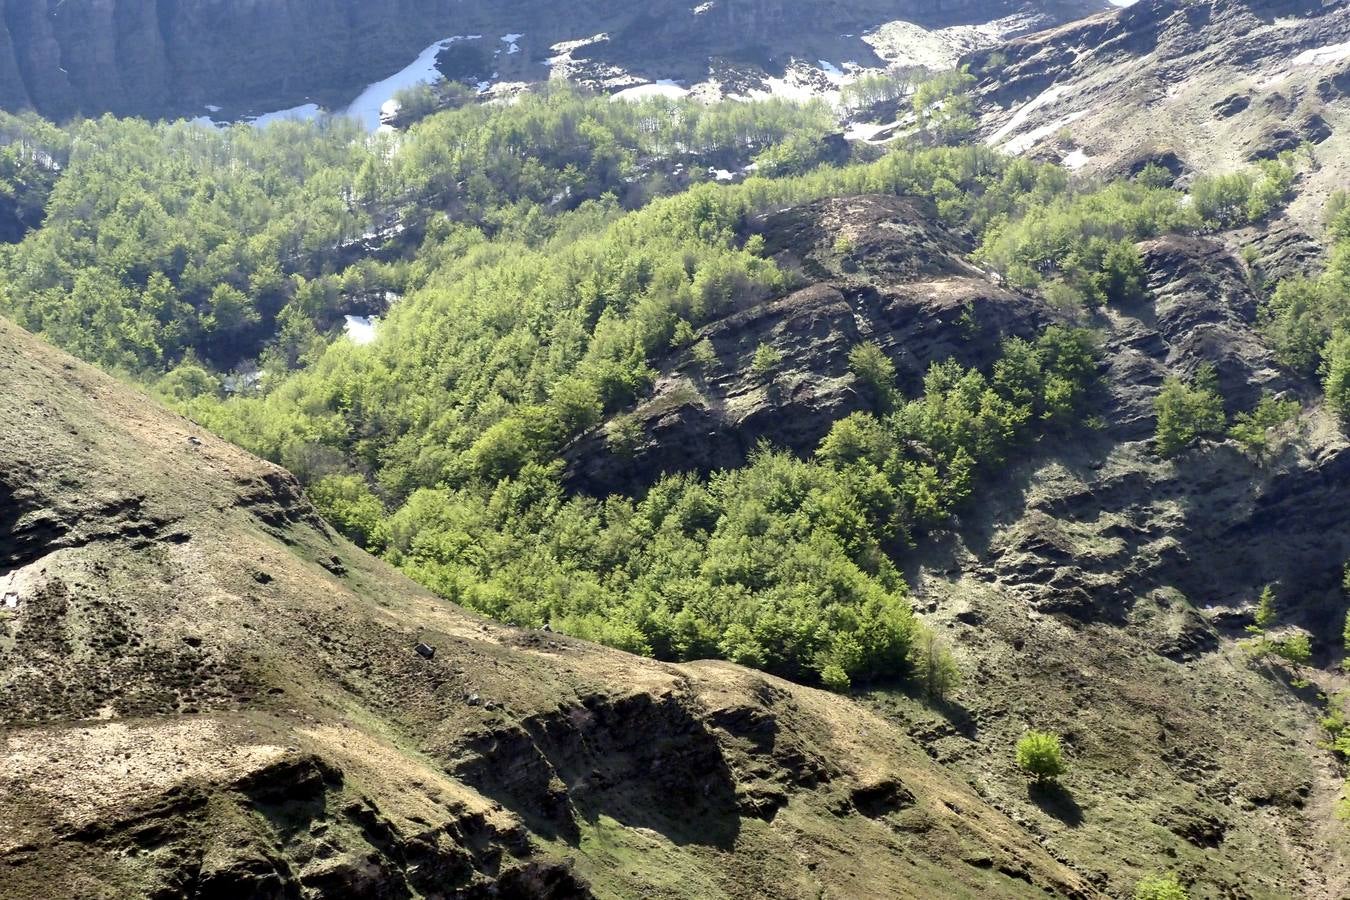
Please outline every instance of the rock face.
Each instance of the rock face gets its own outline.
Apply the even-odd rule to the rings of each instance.
[[[803,452],[811,451],[837,419],[875,404],[849,368],[848,353],[861,342],[875,342],[893,358],[901,388],[913,392],[932,363],[952,356],[971,366],[991,362],[1006,336],[1031,336],[1057,317],[1042,302],[1004,290],[963,258],[967,240],[936,223],[936,210],[909,198],[865,196],[825,201],[764,216],[751,223],[750,232],[764,237],[766,250],[783,268],[815,283],[772,303],[757,304],[700,329],[695,344],[707,341],[715,353],[712,360],[701,359],[691,346],[665,359],[653,397],[631,412],[643,436],[634,446],[615,445],[613,424],[594,430],[566,450],[572,486],[600,495],[617,490],[640,490],[665,472],[706,471],[739,465],[762,439]],[[767,370],[757,369],[753,360],[760,344],[772,347],[782,359]]]
[[[209,436],[139,394],[0,321],[0,712],[0,897],[492,898],[866,896],[882,883],[890,896],[1090,897],[1093,888],[960,778],[950,778],[899,725],[855,702],[725,664],[664,665],[563,637],[492,625],[426,593],[337,537],[318,519],[289,475]]]
[[[552,43],[610,36],[586,51],[597,63],[619,65],[640,77],[705,77],[712,56],[781,66],[792,56],[875,60],[857,35],[888,20],[903,18],[934,25],[989,21],[1023,7],[1019,0],[849,0],[840,4],[806,0],[717,0],[702,4],[662,2],[637,5],[613,0],[545,4],[536,0],[256,0],[2,0],[0,10],[0,109],[32,108],[51,118],[112,113],[156,116],[201,115],[207,104],[254,112],[284,108],[314,100],[333,107],[351,99],[366,84],[398,71],[430,44],[453,35],[481,35],[490,67],[506,80],[546,79]],[[1101,7],[1095,0],[1064,0],[1036,6],[1037,21],[1060,21]],[[498,37],[520,34],[513,54]]]
[[[1321,206],[1327,192],[1350,183],[1350,106],[1342,99],[1350,77],[1350,6],[1334,0],[1142,0],[1130,6],[972,53],[964,60],[980,78],[986,140],[1006,148],[1059,158],[1074,152],[1083,171],[1119,173],[1136,170],[1143,161],[1167,158],[1174,173],[1224,171],[1308,143],[1318,164],[1310,168],[1290,215],[1308,231],[1320,226]]]

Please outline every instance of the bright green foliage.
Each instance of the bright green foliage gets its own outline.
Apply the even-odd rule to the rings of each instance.
[[[185,123],[157,124],[109,118],[74,123],[65,131],[9,116],[0,121],[0,197],[9,192],[26,204],[45,203],[47,221],[21,244],[0,254],[0,308],[24,325],[93,362],[135,373],[164,371],[190,350],[221,369],[262,352],[264,342],[282,331],[285,310],[300,314],[319,331],[332,331],[354,294],[402,289],[412,270],[366,262],[342,272],[352,250],[383,239],[382,229],[398,218],[421,222],[437,210],[486,234],[525,233],[535,240],[548,238],[559,214],[614,191],[632,203],[665,189],[661,176],[635,176],[639,160],[692,153],[727,154],[727,160],[745,161],[750,150],[787,139],[816,140],[834,127],[825,104],[726,103],[713,106],[661,99],[617,104],[564,87],[525,94],[512,106],[463,105],[427,118],[395,141],[387,135],[367,135],[348,119],[217,130]],[[437,250],[453,250],[444,223],[431,222]],[[301,296],[304,282],[318,282],[325,290]]]
[[[1240,443],[1248,453],[1259,458],[1265,456],[1268,451],[1271,431],[1295,418],[1301,409],[1297,400],[1280,400],[1267,392],[1252,411],[1238,413],[1228,435]]]
[[[889,410],[895,403],[895,366],[878,345],[872,342],[865,342],[854,347],[849,354],[849,364],[851,370],[869,390],[879,409],[883,411]]]
[[[860,110],[886,103],[897,101],[908,93],[912,85],[912,80],[908,72],[889,72],[868,74],[846,84],[840,89],[840,102],[847,110]]]
[[[1350,708],[1350,693],[1343,691],[1334,694],[1328,698],[1326,715],[1320,718],[1320,724],[1328,731],[1330,748],[1343,761],[1350,761],[1350,715],[1346,715]]]
[[[970,92],[977,80],[965,68],[958,70],[947,70],[918,85],[912,99],[912,106],[921,128],[939,143],[954,143],[968,137],[975,130],[974,102]]]
[[[1027,289],[1050,283],[1066,285],[1080,301],[1093,305],[1105,302],[1128,303],[1141,299],[1145,293],[1142,265],[1132,243],[1164,232],[1197,227],[1198,223],[1194,210],[1183,204],[1181,192],[1137,182],[1117,182],[1089,194],[1057,195],[1045,203],[1029,207],[1022,217],[995,224],[985,235],[976,256],[1005,275],[1014,284]]]
[[[781,352],[767,343],[762,343],[757,346],[753,357],[752,368],[757,374],[766,374],[771,372],[781,364],[783,359]]]
[[[388,537],[383,506],[370,490],[364,479],[357,475],[330,475],[314,481],[308,488],[309,497],[327,520],[352,541],[374,552],[382,550]]]
[[[1019,768],[1026,774],[1038,782],[1054,781],[1067,772],[1067,766],[1063,760],[1060,738],[1054,734],[1032,730],[1027,732],[1018,742],[1016,748],[1016,761]]]
[[[1308,636],[1300,633],[1277,641],[1272,642],[1272,650],[1276,655],[1297,666],[1307,664],[1311,658],[1311,648]]]
[[[1160,456],[1169,458],[1177,455],[1199,437],[1217,435],[1223,432],[1226,422],[1222,398],[1218,391],[1216,377],[1213,368],[1205,365],[1198,373],[1190,385],[1178,378],[1167,378],[1154,404],[1157,420],[1155,447]]]
[[[877,541],[893,508],[890,493],[880,479],[838,475],[825,467],[767,451],[757,454],[746,468],[717,474],[705,484],[688,477],[663,478],[642,500],[563,498],[554,470],[532,466],[490,489],[418,491],[391,519],[392,558],[416,578],[447,597],[511,622],[534,625],[550,622],[560,630],[667,659],[723,657],[803,680],[824,679],[832,665],[852,680],[902,676],[906,671],[913,625],[901,580]]]
[[[760,152],[754,159],[759,175],[770,178],[804,174],[826,161],[828,146],[817,134],[799,134],[792,135]]]
[[[1307,375],[1315,374],[1324,356],[1323,349],[1335,331],[1350,325],[1350,283],[1333,270],[1317,279],[1294,277],[1280,282],[1271,298],[1261,311],[1264,329],[1282,362]],[[1332,257],[1345,265],[1347,276],[1350,276],[1350,246]]]
[[[839,421],[818,449],[818,458],[839,470],[882,475],[893,488],[898,504],[898,523],[906,530],[939,526],[969,497],[976,474],[999,466],[1013,447],[1045,428],[1067,427],[1081,421],[1097,378],[1094,342],[1087,332],[1051,326],[1033,344],[1019,339],[1009,340],[991,378],[950,361],[933,365],[925,379],[923,396],[902,405],[882,421],[862,413]]]
[[[1207,225],[1217,228],[1229,228],[1260,221],[1270,215],[1288,196],[1295,174],[1292,154],[1273,160],[1266,160],[1258,163],[1255,171],[1245,170],[1221,175],[1201,177],[1193,185],[1191,191],[1195,208]]]
[[[1174,874],[1166,873],[1147,876],[1139,881],[1135,887],[1134,900],[1189,900],[1189,895]]]
[[[1320,370],[1326,381],[1329,403],[1344,419],[1350,407],[1350,374],[1350,347],[1343,337],[1333,341],[1333,336],[1350,330],[1350,208],[1344,205],[1343,195],[1334,195],[1327,208],[1328,236],[1333,243],[1328,264],[1317,278],[1295,277],[1282,281],[1262,310],[1263,329],[1282,362],[1309,376]]]
[[[904,534],[917,527],[935,527],[969,496],[973,477],[1041,429],[1081,415],[1097,373],[1093,347],[1087,335],[1052,327],[1035,342],[1009,341],[1021,364],[988,378],[950,363],[933,366],[923,395],[884,420],[860,413],[838,423],[811,463],[764,449],[741,469],[717,473],[705,483],[688,476],[662,478],[641,500],[564,498],[555,467],[514,459],[516,473],[499,480],[494,473],[459,489],[419,489],[389,520],[390,558],[440,594],[508,621],[537,625],[546,622],[563,631],[667,659],[722,657],[841,690],[858,681],[911,676],[926,694],[941,699],[958,677],[950,654],[913,621],[893,559]]]
[[[694,344],[691,349],[691,356],[701,369],[706,372],[712,369],[718,362],[717,354],[714,346],[710,340],[705,337]]]
[[[742,164],[755,149],[817,139],[834,125],[821,104],[612,103],[567,90],[546,90],[511,106],[465,106],[427,116],[396,142],[335,122],[215,130],[107,120],[23,133],[7,146],[42,146],[60,162],[45,227],[0,254],[0,308],[85,357],[141,375],[203,425],[294,470],[336,528],[391,559],[438,593],[513,623],[542,624],[662,659],[727,658],[838,689],[876,679],[908,678],[939,700],[957,679],[951,655],[912,619],[896,563],[910,534],[944,526],[985,474],[1044,433],[1078,427],[1088,412],[1098,370],[1089,333],[1053,327],[1034,341],[1010,340],[992,372],[939,363],[927,375],[922,396],[900,397],[886,356],[867,344],[851,354],[853,370],[878,391],[878,412],[840,421],[809,462],[765,449],[737,471],[660,480],[643,498],[567,498],[559,485],[560,448],[600,422],[615,453],[633,453],[644,438],[633,406],[650,392],[659,358],[686,349],[705,372],[718,361],[700,326],[793,287],[793,277],[768,261],[763,237],[744,240],[748,218],[764,210],[836,195],[905,194],[934,203],[941,218],[981,236],[997,222],[1010,253],[1035,235],[1010,225],[1070,192],[1064,170],[977,147],[894,150],[875,162],[727,185],[703,184],[671,197],[662,172],[694,153]],[[1105,294],[1131,294],[1136,270],[1130,231],[1083,251]],[[334,338],[344,313],[363,311],[387,290],[401,294],[369,346]],[[967,78],[926,90],[925,120],[935,135],[954,129]],[[218,372],[257,358],[266,376],[245,392],[226,396]],[[389,238],[389,262],[372,262],[369,247]],[[752,365],[772,371],[775,350],[763,347]],[[395,238],[384,228],[395,221],[412,227]]]

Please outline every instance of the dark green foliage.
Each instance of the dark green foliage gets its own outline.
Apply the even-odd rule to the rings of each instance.
[[[1325,396],[1329,407],[1343,421],[1350,421],[1350,332],[1337,330],[1323,349],[1323,367]]]
[[[1212,367],[1206,366],[1201,368],[1190,385],[1178,378],[1167,378],[1155,402],[1157,421],[1155,448],[1162,457],[1167,458],[1174,457],[1200,437],[1218,435],[1223,432],[1226,422],[1222,397],[1218,392],[1217,381]]]
[[[1027,732],[1018,742],[1016,748],[1016,759],[1018,767],[1036,782],[1042,783],[1054,781],[1067,772],[1067,767],[1063,760],[1060,738],[1054,734],[1032,730]]]
[[[914,681],[927,699],[933,702],[943,702],[960,683],[960,671],[949,648],[928,628],[920,627],[913,641],[910,654]]]

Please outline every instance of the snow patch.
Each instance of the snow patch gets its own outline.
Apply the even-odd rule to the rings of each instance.
[[[357,119],[367,131],[376,131],[382,126],[382,115],[397,113],[397,103],[392,98],[400,91],[418,84],[435,82],[441,77],[436,67],[436,59],[439,53],[456,42],[481,39],[482,35],[457,35],[439,41],[423,50],[412,63],[387,78],[366,87],[361,93],[344,111],[344,115]],[[388,106],[393,101],[394,107]]]
[[[1063,166],[1071,170],[1076,170],[1081,168],[1088,163],[1090,159],[1081,148],[1075,148],[1066,155],[1062,161]]]
[[[893,66],[921,66],[934,71],[954,68],[961,56],[974,50],[992,46],[1016,34],[1036,29],[1035,14],[1022,13],[980,24],[953,26],[931,30],[905,20],[890,21],[861,37],[884,61]]]
[[[248,120],[251,125],[260,128],[281,121],[307,121],[315,119],[322,115],[323,111],[316,103],[307,103],[292,108],[266,113]]]
[[[837,84],[841,83],[845,77],[845,72],[837,66],[826,60],[818,60],[819,67],[831,81]]]
[[[666,97],[674,99],[682,98],[690,94],[689,89],[683,87],[673,80],[665,79],[652,83],[639,85],[621,90],[611,95],[610,101],[637,101],[653,97]]]
[[[912,126],[914,122],[912,115],[889,123],[851,122],[844,135],[847,140],[874,144],[885,144],[895,140],[899,136],[909,133],[907,126]]]
[[[519,42],[525,35],[518,33],[513,33],[501,36],[500,41],[508,45],[506,51],[508,55],[520,53]]]
[[[1320,66],[1332,64],[1350,57],[1350,41],[1347,42],[1304,51],[1291,60],[1291,66]]]
[[[986,139],[986,144],[992,146],[1015,133],[1023,126],[1030,115],[1039,109],[1049,106],[1057,102],[1068,92],[1064,86],[1052,86],[1022,106],[1005,125]]]
[[[1088,110],[1081,110],[1065,116],[1053,122],[1019,136],[1009,141],[1000,148],[1004,152],[1011,155],[1019,155],[1030,149],[1043,139],[1066,127],[1085,115]]]
[[[351,315],[346,315],[344,330],[349,340],[355,345],[367,345],[375,341],[378,317],[367,317]]]

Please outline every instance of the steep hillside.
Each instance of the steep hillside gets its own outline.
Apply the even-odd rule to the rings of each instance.
[[[1017,153],[1031,153],[1058,160],[1083,173],[1129,173],[1155,160],[1179,176],[1223,170],[1310,144],[1316,163],[1290,213],[1301,228],[1312,229],[1330,191],[1350,182],[1350,7],[1334,0],[1142,0],[1132,6],[974,53],[966,60],[979,77],[986,141]]]
[[[801,897],[870,895],[882,884],[890,896],[1091,896],[1092,888],[960,779],[949,776],[902,728],[857,703],[724,664],[662,665],[559,636],[491,625],[432,597],[329,532],[286,474],[212,438],[133,391],[1,322],[0,568],[0,736],[0,897],[394,897]]]
[[[546,81],[556,44],[589,45],[575,53],[578,69],[612,78],[627,71],[633,82],[662,78],[703,79],[712,59],[761,65],[780,73],[791,57],[878,62],[861,33],[899,18],[930,26],[980,24],[1021,11],[1023,22],[1014,31],[1065,21],[1105,5],[1097,0],[1067,0],[1031,4],[1010,0],[850,0],[841,4],[808,0],[716,0],[710,3],[628,3],[604,0],[559,5],[531,0],[445,2],[441,0],[98,0],[4,0],[0,22],[0,109],[32,108],[53,119],[103,113],[151,116],[202,115],[208,105],[240,113],[282,109],[312,101],[338,109],[367,85],[400,69],[433,43],[455,36],[467,37],[451,65],[472,68],[478,76],[511,81]]]
[[[1126,895],[1132,872],[1164,865],[1186,874],[1195,897],[1342,897],[1350,887],[1347,832],[1331,813],[1341,787],[1335,763],[1323,748],[1316,692],[1341,690],[1343,678],[1313,671],[1313,687],[1290,686],[1293,675],[1255,664],[1239,646],[1263,584],[1279,585],[1284,633],[1309,632],[1321,664],[1335,664],[1345,614],[1341,566],[1349,556],[1350,446],[1333,418],[1316,407],[1279,431],[1269,455],[1250,455],[1232,441],[1212,443],[1170,462],[1153,451],[1156,398],[1163,380],[1213,366],[1230,414],[1253,408],[1264,392],[1311,400],[1317,389],[1277,363],[1256,327],[1258,297],[1242,263],[1217,239],[1171,236],[1139,243],[1147,297],[1083,315],[1001,287],[961,257],[961,238],[937,226],[910,201],[859,196],[779,211],[749,223],[783,265],[793,265],[816,284],[703,328],[718,355],[710,367],[683,351],[664,362],[653,396],[633,412],[642,437],[617,453],[601,427],[569,448],[570,478],[583,491],[639,490],[661,473],[740,465],[761,439],[809,452],[844,414],[875,408],[876,396],[849,364],[848,348],[868,339],[887,349],[904,392],[913,391],[932,362],[950,357],[981,368],[993,365],[1003,338],[1033,334],[1050,323],[1072,321],[1097,329],[1104,342],[1102,420],[1088,435],[1044,440],[1010,461],[948,533],[921,539],[907,574],[916,586],[915,604],[955,647],[969,677],[954,715],[938,716],[881,691],[869,695],[876,708],[907,727],[935,758],[963,772],[994,802],[1112,896]],[[1038,722],[1069,736],[1077,771],[1070,790],[1040,796],[1017,786],[1005,750],[1027,726]],[[761,343],[782,353],[774,371],[758,374],[749,361]]]

